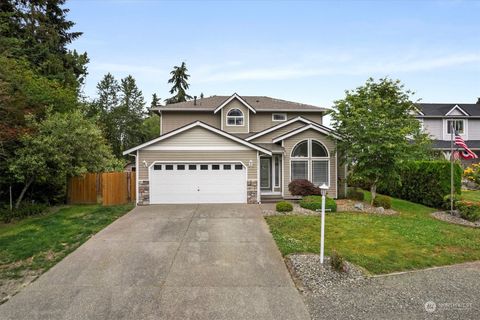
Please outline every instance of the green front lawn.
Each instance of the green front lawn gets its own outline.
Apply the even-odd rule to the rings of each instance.
[[[40,273],[45,271],[55,264],[97,232],[124,214],[132,209],[132,205],[104,207],[97,205],[77,205],[63,208],[56,212],[23,220],[15,223],[0,225],[0,286],[5,280],[19,278],[28,273]]]
[[[462,190],[462,192],[461,197],[466,200],[480,202],[480,190],[474,190],[476,191],[470,190]]]
[[[394,216],[387,216],[358,213],[343,213],[327,214],[326,221],[326,237],[325,248],[327,256],[333,247],[349,261],[363,267],[373,274],[377,274],[451,264],[475,260],[480,260],[480,229],[476,229],[449,224],[435,219],[429,215],[436,210],[421,205],[393,198],[392,208],[400,213]],[[308,216],[272,216],[266,218],[274,238],[283,255],[306,252],[313,253],[319,253],[320,229],[320,221],[318,217]]]

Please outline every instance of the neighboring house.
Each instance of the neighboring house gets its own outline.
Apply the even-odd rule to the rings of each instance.
[[[433,141],[433,148],[442,152],[447,159],[450,157],[451,137],[451,130],[450,130],[452,123],[456,130],[465,141],[469,148],[480,156],[480,98],[476,104],[434,103],[420,103],[416,104],[418,111],[416,116],[421,123],[423,128],[430,136]]]
[[[136,156],[138,204],[183,203],[257,203],[268,198],[292,198],[287,186],[293,179],[307,179],[318,185],[325,183],[329,186],[328,196],[335,198],[344,195],[346,189],[345,168],[339,164],[336,151],[336,134],[330,129],[322,125],[322,118],[327,109],[261,96],[233,96],[216,96],[152,108],[161,115],[161,135],[155,139],[124,152]]]

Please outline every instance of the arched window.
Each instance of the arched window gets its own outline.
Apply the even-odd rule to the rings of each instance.
[[[319,141],[308,139],[309,140],[304,140],[296,144],[291,153],[291,180],[302,179],[310,180],[315,185],[319,186],[323,184],[329,185],[329,156],[327,148]]]
[[[242,111],[238,109],[232,109],[228,111],[227,116],[227,125],[230,126],[243,126],[244,124],[244,116]]]
[[[308,157],[308,141],[306,140],[297,144],[294,148],[292,152],[292,157]]]

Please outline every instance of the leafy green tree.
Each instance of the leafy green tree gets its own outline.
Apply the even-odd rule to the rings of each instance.
[[[414,157],[423,157],[425,153],[421,151],[429,140],[426,134],[421,133],[420,122],[413,117],[414,105],[410,99],[413,94],[410,90],[406,90],[399,80],[392,80],[387,78],[379,79],[378,83],[370,77],[363,86],[351,91],[347,91],[344,99],[336,101],[334,111],[331,115],[333,127],[342,138],[337,145],[339,152],[344,155],[347,163],[351,166],[353,175],[369,185],[372,196],[372,202],[376,195],[377,186],[381,182],[395,181],[399,178],[396,169],[396,164]],[[418,144],[412,143],[413,137]]]
[[[18,208],[28,189],[34,182],[45,182],[51,179],[56,180],[60,179],[64,181],[69,177],[86,173],[122,168],[122,163],[113,157],[111,151],[102,135],[101,131],[92,120],[85,118],[80,111],[74,111],[70,113],[54,113],[50,110],[43,121],[37,121],[33,117],[29,117],[29,131],[21,137],[21,145],[15,152],[15,156],[9,161],[9,169],[17,181],[24,185],[16,201],[16,207]]]
[[[174,96],[170,98],[165,100],[167,104],[183,102],[193,98],[185,92],[189,88],[188,79],[190,76],[187,72],[188,70],[184,61],[180,67],[174,66],[173,70],[169,73],[173,76],[168,81],[168,83],[172,83],[173,85],[170,91],[169,90],[170,94],[174,94]]]
[[[157,107],[160,103],[160,97],[159,99],[156,93],[153,93],[152,95],[151,108]]]
[[[153,139],[158,137],[160,134],[160,117],[156,114],[151,114],[149,117],[144,120],[142,124],[143,130],[143,141],[141,142],[145,142]]]

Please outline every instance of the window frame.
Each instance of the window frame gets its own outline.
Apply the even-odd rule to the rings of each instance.
[[[447,135],[451,135],[450,128],[450,124],[448,123],[452,122],[457,123],[461,122],[462,124],[462,131],[458,131],[459,135],[465,135],[466,131],[466,123],[465,119],[447,119],[446,122],[446,129]],[[454,126],[456,127],[456,123]]]
[[[245,116],[243,111],[238,108],[233,108],[229,110],[228,111],[226,115],[226,126],[233,127],[241,127],[245,126]],[[236,111],[236,110],[240,112],[241,114],[241,116],[235,116],[229,115],[232,111]],[[234,124],[229,124],[229,120],[233,120]],[[237,124],[237,120],[241,120],[241,124]]]
[[[283,122],[287,121],[287,114],[285,113],[272,113],[272,122]],[[275,119],[275,116],[279,116],[279,115],[284,117],[284,119],[279,119],[281,120]]]
[[[331,176],[330,161],[330,152],[323,142],[316,139],[308,138],[309,139],[304,139],[297,142],[292,148],[290,154],[290,163],[289,167],[290,173],[290,182],[294,180],[292,177],[293,169],[293,163],[297,161],[303,161],[307,162],[307,180],[313,183],[313,161],[325,161],[327,164],[327,176],[328,182],[327,186],[330,187],[331,179],[330,174]],[[312,147],[313,141],[323,146],[327,152],[327,156],[323,157],[312,157]],[[307,140],[307,157],[293,157],[292,155],[297,146]]]

